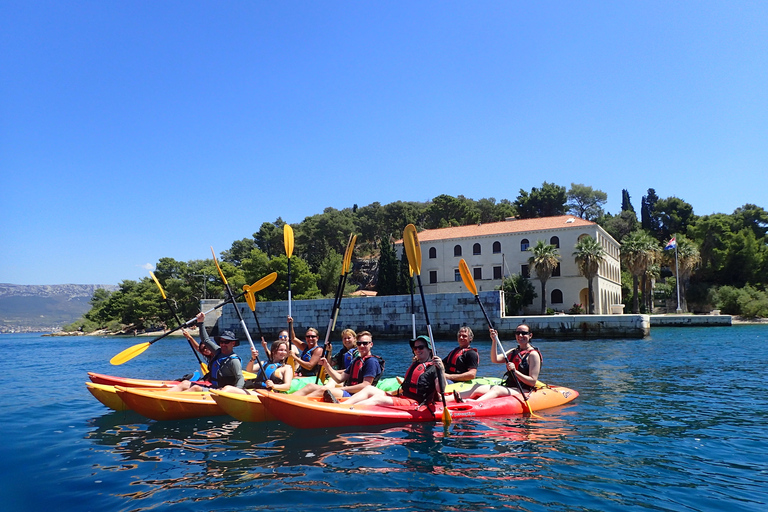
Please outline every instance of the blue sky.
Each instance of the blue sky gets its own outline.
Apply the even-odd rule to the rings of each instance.
[[[361,2],[0,1],[0,181],[2,188],[0,239],[0,282],[19,284],[116,284],[125,279],[141,279],[162,256],[184,261],[210,257],[210,245],[219,253],[278,217],[294,224],[325,209],[399,201],[427,201],[440,194],[516,199],[518,192],[550,182],[567,187],[580,182],[608,193],[607,211],[619,212],[622,188],[629,191],[636,210],[649,187],[661,197],[677,196],[692,204],[696,214],[729,213],[748,202],[768,207],[768,2]]]

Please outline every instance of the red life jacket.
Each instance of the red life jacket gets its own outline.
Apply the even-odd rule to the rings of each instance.
[[[346,386],[350,386],[362,383],[364,379],[361,374],[366,360],[374,356],[379,361],[379,365],[382,372],[384,367],[384,361],[381,357],[370,354],[364,358],[358,356],[353,361],[350,368],[350,374],[346,382]],[[378,381],[381,375],[381,371],[378,375],[374,376],[372,384],[375,385]]]
[[[413,363],[406,373],[401,387],[403,392],[403,396],[422,402],[425,398],[429,398],[428,395],[434,394],[435,389],[434,382],[424,384],[420,389],[419,384],[419,378],[425,373],[429,367],[435,365],[431,360],[425,363]]]
[[[477,353],[477,350],[473,347],[462,348],[460,347],[455,347],[449,354],[444,363],[446,363],[446,373],[453,374],[457,372],[456,366],[459,358],[469,351],[473,351]]]

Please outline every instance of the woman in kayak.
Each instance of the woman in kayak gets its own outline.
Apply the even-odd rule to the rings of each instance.
[[[299,356],[294,360],[299,366],[297,375],[302,376],[315,376],[317,371],[319,371],[318,364],[323,352],[323,348],[317,345],[319,337],[318,331],[314,328],[310,326],[305,333],[305,342],[294,336],[292,339],[293,344],[299,349]]]
[[[359,355],[356,348],[356,340],[357,336],[354,330],[350,329],[344,329],[341,334],[342,343],[343,345],[340,351],[332,358],[332,365],[333,369],[342,371],[346,369],[355,357]]]
[[[292,381],[294,375],[293,368],[285,362],[290,354],[290,349],[288,341],[284,339],[280,339],[272,343],[270,351],[272,355],[270,362],[264,365],[263,373],[260,364],[256,364],[258,357],[258,351],[254,348],[251,352],[251,358],[245,369],[257,375],[256,379],[250,380],[246,382],[245,389],[241,389],[233,386],[226,386],[221,390],[229,393],[252,394],[246,389],[266,389],[272,391],[289,391],[291,387]]]
[[[420,336],[410,342],[414,355],[414,361],[407,371],[403,382],[396,392],[392,393],[386,392],[374,386],[366,386],[343,403],[343,404],[413,406],[435,402],[437,398],[440,387],[444,388],[445,383],[443,362],[439,357],[433,356],[429,336]],[[438,377],[442,382],[442,386],[439,387]]]
[[[505,363],[507,367],[507,372],[501,385],[483,385],[477,384],[470,389],[462,392],[454,392],[453,396],[454,400],[460,402],[467,398],[473,398],[479,401],[483,401],[498,397],[519,394],[521,389],[525,392],[535,389],[541,367],[542,359],[540,351],[530,343],[533,334],[527,324],[521,324],[516,328],[515,335],[518,346],[504,354],[499,354],[496,348],[499,344],[497,331],[490,328],[490,335],[493,342],[492,346],[491,361],[501,364]]]

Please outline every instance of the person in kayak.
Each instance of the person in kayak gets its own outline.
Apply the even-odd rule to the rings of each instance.
[[[229,393],[252,394],[248,389],[266,389],[270,391],[281,391],[286,392],[290,390],[294,374],[293,369],[290,365],[286,364],[287,359],[290,354],[290,347],[287,339],[279,339],[272,343],[270,350],[272,356],[267,364],[264,364],[264,371],[262,372],[260,365],[255,362],[259,359],[258,352],[254,347],[251,352],[251,358],[246,367],[247,371],[256,374],[256,379],[248,380],[243,389],[233,386],[226,386],[221,390]]]
[[[457,335],[458,347],[454,348],[443,361],[446,368],[446,372],[445,377],[449,383],[456,382],[463,382],[473,380],[477,375],[477,370],[479,363],[479,356],[477,350],[470,345],[474,337],[473,332],[469,326],[464,326],[459,329]]]
[[[356,342],[357,336],[354,330],[350,329],[344,329],[341,334],[342,343],[343,345],[340,351],[333,357],[332,364],[333,368],[337,370],[345,370],[356,356],[360,355],[356,349]]]
[[[374,386],[367,386],[347,400],[343,404],[413,406],[432,403],[439,398],[438,390],[446,385],[442,359],[433,355],[429,337],[423,335],[409,341],[414,354],[414,360],[407,371],[403,382],[396,392],[392,393],[386,392]]]
[[[265,352],[267,359],[271,361],[272,359],[272,353],[270,348],[264,338],[262,336],[261,341],[261,345]],[[284,341],[289,342],[289,335],[287,330],[281,330],[278,336],[278,341]],[[273,344],[274,346],[274,341]]]
[[[169,389],[169,391],[200,391],[212,388],[222,388],[228,385],[242,388],[245,384],[240,357],[234,353],[234,348],[239,342],[232,331],[225,331],[215,339],[218,343],[211,340],[203,324],[205,315],[200,312],[196,318],[201,340],[197,348],[204,356],[207,351],[214,353],[209,360],[209,374],[204,377],[211,385],[205,386],[185,380]]]
[[[319,370],[318,365],[323,352],[323,348],[317,345],[319,337],[318,331],[314,328],[310,326],[305,333],[305,342],[292,335],[292,342],[299,350],[298,357],[295,357],[295,361],[299,366],[297,369],[297,376],[315,376]],[[291,326],[292,326],[292,319],[288,319]]]
[[[336,383],[344,383],[343,387],[337,387],[331,382],[325,385],[310,383],[294,393],[294,395],[316,397],[323,396],[324,400],[330,402],[338,402],[337,398],[348,397],[369,386],[375,386],[383,371],[381,358],[371,353],[373,345],[372,334],[368,331],[363,331],[356,335],[356,343],[358,354],[341,373],[332,367],[326,358],[321,358],[319,363]]]
[[[542,363],[542,357],[539,349],[530,344],[533,334],[528,325],[522,323],[516,328],[515,335],[518,346],[502,355],[497,352],[498,340],[498,332],[494,329],[490,329],[490,335],[493,342],[491,360],[495,363],[504,363],[507,367],[507,372],[501,385],[475,385],[471,389],[461,392],[454,392],[452,399],[459,402],[467,398],[472,398],[478,401],[483,401],[502,396],[508,396],[514,394],[520,394],[518,382],[524,393],[535,389]]]

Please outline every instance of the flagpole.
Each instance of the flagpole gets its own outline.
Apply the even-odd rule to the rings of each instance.
[[[680,296],[679,277],[678,254],[677,243],[675,243],[675,254],[676,274],[676,278],[677,300],[677,306],[676,313],[681,315],[682,311],[680,305]],[[675,238],[676,241],[676,235]]]

